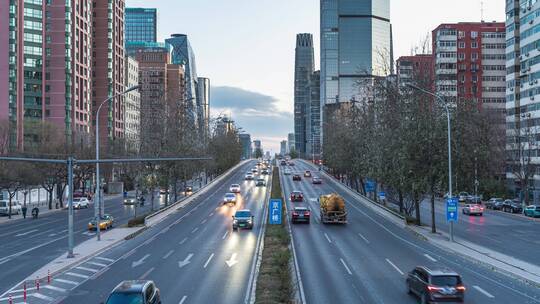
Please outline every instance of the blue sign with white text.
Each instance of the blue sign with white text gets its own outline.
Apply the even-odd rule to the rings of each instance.
[[[452,221],[455,222],[458,220],[458,201],[456,197],[447,199],[446,204],[446,217],[448,222]]]
[[[368,192],[374,192],[375,190],[375,182],[370,180],[367,180],[365,184],[365,191]]]
[[[269,224],[273,225],[282,223],[282,201],[279,199],[271,199],[269,203]]]

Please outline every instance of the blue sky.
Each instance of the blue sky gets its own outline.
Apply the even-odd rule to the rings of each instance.
[[[293,128],[292,114],[295,34],[303,32],[314,33],[316,62],[318,67],[319,41],[319,0],[126,0],[128,7],[158,7],[158,36],[161,41],[173,33],[188,34],[195,52],[199,76],[209,77],[213,86],[211,104],[215,114],[226,112],[255,139],[262,139],[264,149],[279,150],[279,144]],[[441,22],[478,21],[481,15],[481,0],[391,0],[391,18],[394,30],[394,58],[411,53],[411,48],[416,45]],[[504,21],[504,0],[484,0],[484,20]]]

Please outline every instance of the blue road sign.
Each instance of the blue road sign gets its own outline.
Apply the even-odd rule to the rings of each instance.
[[[457,222],[458,218],[458,201],[456,197],[447,199],[446,204],[446,217],[448,222],[453,221],[453,222]]]
[[[379,191],[379,198],[382,200],[386,199],[386,193],[381,191],[380,193]]]
[[[269,224],[273,225],[282,223],[282,201],[279,199],[271,199],[269,203]]]
[[[368,192],[374,192],[375,190],[375,182],[371,180],[367,180],[365,184],[365,191]]]

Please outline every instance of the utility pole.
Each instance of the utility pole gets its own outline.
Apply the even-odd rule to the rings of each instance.
[[[68,251],[67,258],[73,258],[74,256],[73,250],[74,246],[74,238],[73,215],[73,193],[74,189],[73,182],[73,165],[74,161],[73,157],[69,157],[67,162],[68,170],[68,189],[69,193],[68,200]],[[99,226],[99,224],[96,225]]]

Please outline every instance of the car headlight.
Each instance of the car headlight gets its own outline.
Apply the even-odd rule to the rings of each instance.
[[[251,218],[250,220],[249,218],[247,222],[251,224],[252,222]]]
[[[236,219],[232,222],[235,224],[239,223],[238,222]]]

